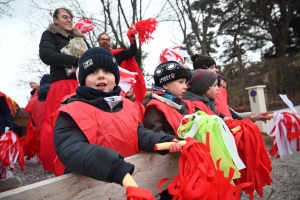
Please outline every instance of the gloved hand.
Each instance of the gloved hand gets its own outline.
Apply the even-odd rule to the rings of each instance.
[[[129,39],[131,44],[133,44],[135,40],[135,36],[134,35],[138,33],[134,24],[132,24],[129,28],[129,30],[127,32],[128,39]]]

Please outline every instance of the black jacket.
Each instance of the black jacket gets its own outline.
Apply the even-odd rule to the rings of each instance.
[[[121,64],[123,61],[135,56],[137,52],[137,47],[136,40],[134,40],[134,43],[130,45],[131,46],[127,49],[119,53],[114,55],[114,56],[116,59],[119,66],[121,66]],[[134,35],[133,36],[134,38]]]
[[[68,34],[58,26],[54,24],[50,24],[46,31],[43,32],[39,46],[39,54],[40,58],[46,65],[50,65],[50,69],[51,83],[59,80],[68,79],[76,79],[76,75],[74,73],[68,76],[65,70],[65,68],[77,67],[78,63],[78,58],[74,56],[63,54],[59,51],[69,43],[69,41],[75,37],[85,38],[78,29],[74,29]],[[90,48],[89,44],[86,42],[88,48]]]
[[[122,181],[127,172],[128,173],[133,174],[134,167],[132,164],[125,162],[123,156],[112,149],[102,146],[89,144],[88,139],[69,114],[61,112],[57,119],[54,130],[54,143],[56,152],[62,163],[66,166],[67,170],[66,172],[73,172],[87,176],[101,181],[110,182],[114,182],[122,185]],[[138,146],[140,151],[154,152],[154,146],[156,143],[167,142],[171,141],[175,137],[162,133],[155,133],[152,131],[145,128],[139,123],[137,128],[138,140]],[[106,101],[102,97],[89,101],[78,96],[74,96],[67,102],[69,103],[76,101],[81,101],[92,105],[106,112],[117,112],[123,108],[123,102],[118,103],[112,111]],[[165,154],[169,151],[159,151],[158,154]]]

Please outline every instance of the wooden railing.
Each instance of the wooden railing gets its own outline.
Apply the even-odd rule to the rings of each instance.
[[[71,173],[58,177],[53,178],[29,185],[21,187],[0,193],[0,200],[14,200],[18,199],[27,200],[37,199],[54,200],[79,200],[112,199],[118,200],[126,198],[126,191],[122,186],[112,183],[106,183],[89,178],[84,176]],[[180,155],[179,153],[162,156],[157,154],[147,153],[140,154],[125,158],[126,161],[135,165],[133,176],[139,186],[151,190],[153,195],[158,194],[157,183],[162,178],[174,178],[178,173],[178,159]],[[161,187],[165,189],[169,181]]]

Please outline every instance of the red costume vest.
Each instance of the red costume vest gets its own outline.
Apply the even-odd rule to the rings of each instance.
[[[139,153],[138,146],[137,130],[138,120],[138,114],[136,109],[132,109],[133,103],[129,100],[122,98],[123,102],[123,108],[121,111],[112,113],[103,111],[89,104],[78,101],[73,102],[59,108],[55,115],[55,122],[58,113],[62,111],[68,113],[72,117],[79,127],[84,133],[88,139],[90,144],[96,144],[110,148],[115,150],[121,154],[125,157],[133,155]]]
[[[231,117],[232,119],[232,116],[229,109],[227,96],[227,92],[225,88],[221,87],[220,86],[218,93],[217,91],[217,95],[215,99],[216,103],[216,107],[218,112],[218,116],[221,113],[225,115],[227,117]]]
[[[86,136],[90,144],[96,144],[107,147],[116,151],[125,157],[133,155],[139,153],[138,144],[138,136],[137,132],[138,118],[138,113],[136,109],[132,109],[134,103],[125,98],[122,98],[123,102],[123,108],[121,111],[112,113],[103,111],[93,106],[83,102],[77,101],[68,104],[59,108],[56,112],[53,117],[53,125],[55,125],[56,119],[60,112],[65,112],[69,114],[78,125],[83,132]],[[60,165],[62,165],[58,159],[55,159],[54,164],[54,170],[56,175],[61,175],[65,169]]]
[[[180,124],[180,122],[184,116],[184,114],[179,113],[176,109],[158,100],[154,99],[152,99],[146,106],[146,111],[149,106],[154,106],[163,113],[166,119],[172,127],[175,134],[177,137],[177,130]],[[187,100],[181,100],[186,103],[188,108],[188,114],[191,114],[195,112],[195,108],[192,103],[191,101]]]
[[[134,103],[133,101],[134,105],[138,112],[138,119],[141,124],[143,124],[143,121],[145,112],[145,108],[143,104],[142,104],[138,101],[134,101]]]
[[[214,112],[201,101],[192,101],[193,104],[195,108],[197,108],[202,111],[209,115],[214,115]]]

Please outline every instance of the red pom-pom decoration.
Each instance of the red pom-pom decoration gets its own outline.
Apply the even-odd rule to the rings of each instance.
[[[75,25],[74,27],[78,29],[84,34],[89,32],[93,30],[94,30],[94,26],[90,20],[90,19],[81,18]]]

